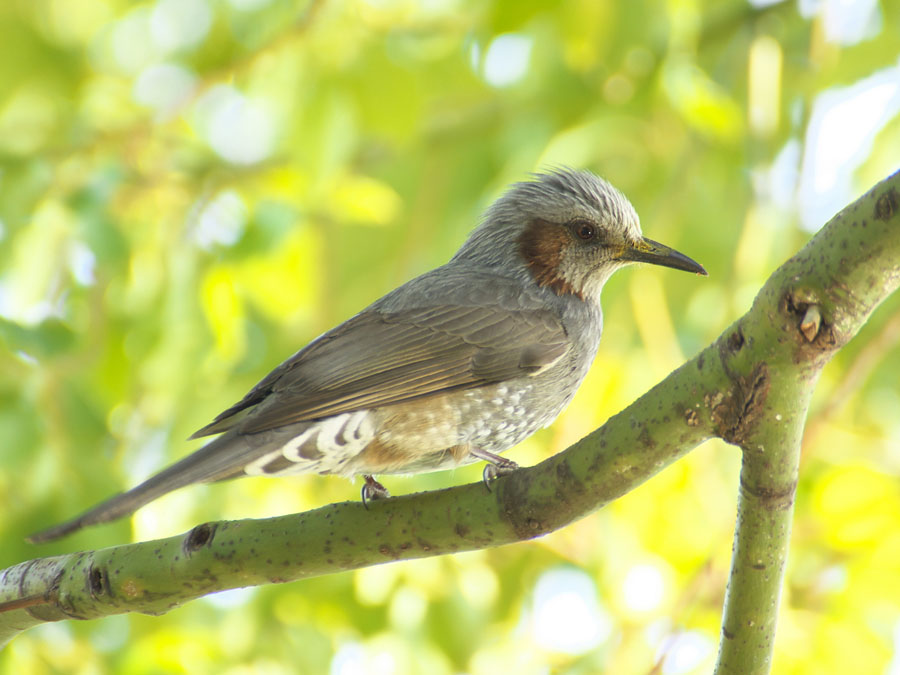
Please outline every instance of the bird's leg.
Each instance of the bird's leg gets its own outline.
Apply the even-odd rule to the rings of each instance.
[[[361,497],[364,507],[368,510],[368,501],[386,498],[390,496],[387,489],[371,475],[367,474],[363,476],[365,482],[361,490]]]
[[[470,455],[487,462],[483,471],[483,481],[488,491],[490,491],[490,482],[499,476],[510,473],[519,468],[519,465],[513,461],[500,456],[478,448],[470,448]]]

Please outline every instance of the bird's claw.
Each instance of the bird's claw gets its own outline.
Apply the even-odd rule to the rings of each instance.
[[[364,507],[368,510],[368,502],[390,497],[389,491],[371,475],[364,475],[364,483],[361,489],[361,499]]]
[[[483,482],[489,493],[491,490],[490,483],[499,476],[511,473],[520,467],[515,461],[500,457],[491,463],[486,464],[483,470]]]

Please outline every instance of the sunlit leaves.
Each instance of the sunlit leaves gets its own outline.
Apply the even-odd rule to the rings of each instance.
[[[718,334],[748,307],[762,280],[808,236],[798,228],[798,186],[818,175],[802,161],[812,145],[855,138],[855,117],[808,135],[815,98],[830,87],[845,96],[858,81],[897,65],[897,3],[868,7],[850,42],[835,38],[834,3],[813,3],[804,17],[794,3],[506,2],[439,0],[122,2],[49,0],[5,3],[0,10],[0,401],[4,565],[74,547],[97,548],[129,537],[129,523],[93,529],[55,549],[25,548],[22,536],[116,491],[196,447],[181,440],[239,397],[272,367],[311,339],[409,277],[447,260],[501,188],[543,165],[564,164],[596,170],[626,192],[639,211],[645,232],[707,264],[708,280],[643,268],[621,273],[604,290],[605,332],[596,364],[563,418],[510,453],[517,461],[535,462],[582,437]],[[534,543],[434,561],[389,565],[189,606],[160,619],[132,616],[83,625],[68,623],[25,634],[0,656],[0,671],[146,671],[377,672],[650,672],[701,672],[716,641],[740,462],[735,449],[711,442],[599,514]],[[801,471],[794,539],[776,655],[785,672],[878,672],[899,662],[897,474],[897,355],[890,332],[872,341],[887,322],[879,316],[823,373]],[[171,534],[203,519],[268,515],[356,497],[359,486],[337,477],[244,481],[183,490],[135,519],[137,536]],[[840,186],[872,183],[895,168],[899,129],[887,91],[867,109],[876,123],[841,157],[853,159]],[[479,479],[478,466],[385,481],[397,493]],[[560,607],[594,624],[578,649],[561,649]],[[575,570],[576,582],[547,586],[560,570]]]

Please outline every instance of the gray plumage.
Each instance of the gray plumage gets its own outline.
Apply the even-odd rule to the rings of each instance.
[[[557,170],[514,185],[488,209],[483,220],[448,263],[402,285],[345,322],[310,343],[271,372],[241,400],[191,437],[222,434],[201,449],[131,490],[113,498],[69,522],[33,536],[32,541],[52,540],[88,525],[117,519],[170,491],[193,483],[214,481],[249,474],[273,475],[302,472],[367,475],[382,473],[412,473],[445,468],[482,459],[507,468],[515,465],[496,456],[553,421],[570,401],[593,361],[602,331],[600,290],[615,268],[640,260],[705,274],[702,267],[686,257],[642,237],[637,215],[628,200],[607,182],[587,172]]]

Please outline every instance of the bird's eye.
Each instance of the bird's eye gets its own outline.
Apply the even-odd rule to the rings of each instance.
[[[583,240],[589,240],[594,239],[597,235],[597,227],[591,223],[583,221],[579,221],[573,224],[573,230],[578,237]]]

